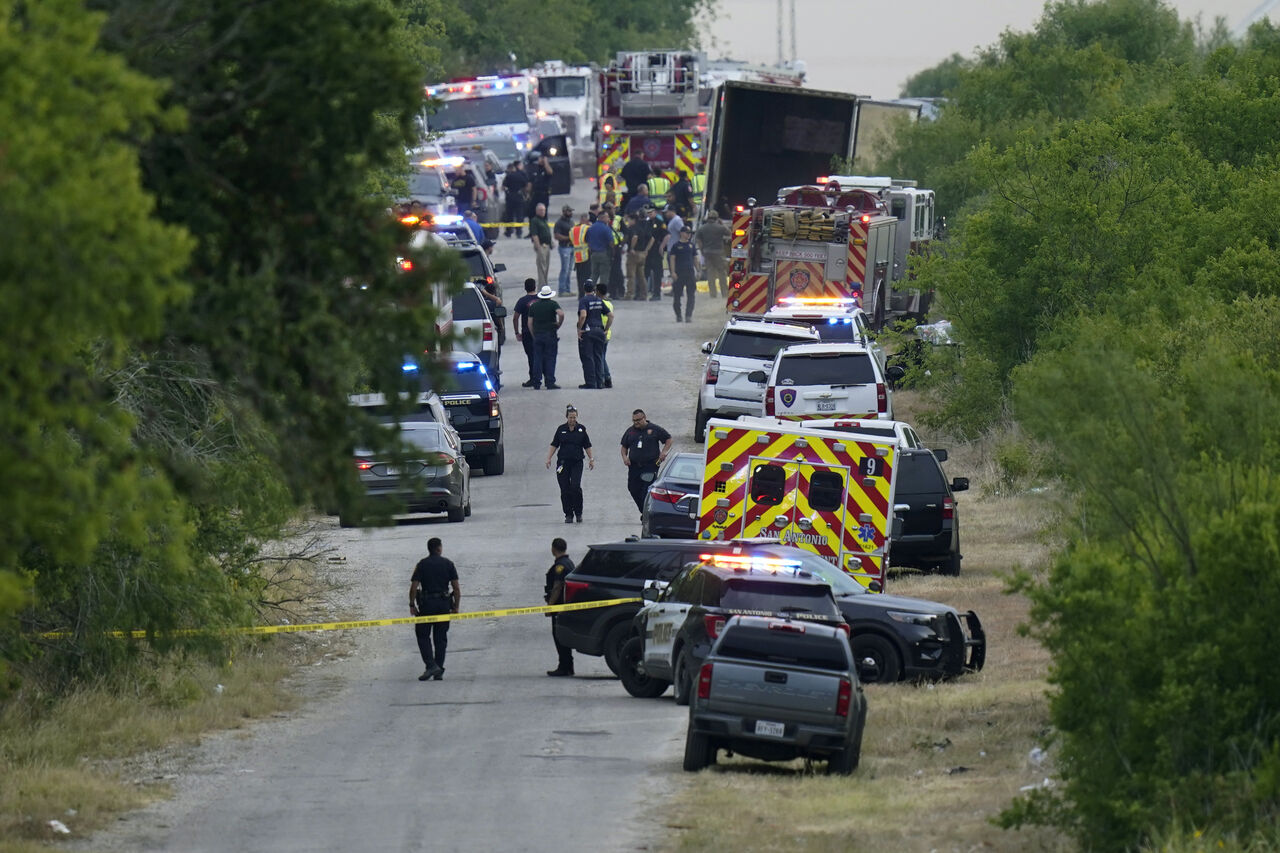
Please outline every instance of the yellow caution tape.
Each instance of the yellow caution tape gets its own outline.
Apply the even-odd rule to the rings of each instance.
[[[274,625],[218,629],[185,629],[169,632],[161,632],[166,636],[190,636],[208,633],[235,634],[269,634],[356,629],[374,627],[430,623],[581,610],[638,602],[639,598],[621,598],[608,600],[467,612],[356,621]],[[106,637],[141,639],[149,636],[149,632],[141,630],[104,632]],[[68,632],[50,632],[38,635],[44,639],[61,639],[73,636]]]

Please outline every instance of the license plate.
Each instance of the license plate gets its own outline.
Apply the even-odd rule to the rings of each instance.
[[[402,473],[402,469],[395,467],[391,466],[387,466],[386,471],[387,475],[392,476],[397,476]]]
[[[836,401],[832,400],[826,401],[820,399],[817,403],[817,411],[835,411],[836,407]]]
[[[781,737],[785,736],[785,724],[779,722],[775,722],[763,720],[757,720],[755,728],[755,733],[762,736]]]

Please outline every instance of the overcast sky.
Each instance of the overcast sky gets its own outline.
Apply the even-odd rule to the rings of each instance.
[[[808,87],[853,92],[880,98],[896,97],[907,78],[956,52],[968,56],[977,48],[992,44],[1004,29],[1030,30],[1044,9],[1042,0],[796,0],[796,54],[807,65]],[[772,64],[777,58],[777,0],[719,0],[718,14],[707,30],[711,43],[708,56]],[[1218,15],[1224,17],[1230,30],[1262,4],[1265,0],[1173,0],[1171,4],[1185,19],[1201,16],[1207,28]],[[790,56],[789,5],[793,0],[784,0],[784,55]],[[1280,3],[1270,16],[1280,21]]]

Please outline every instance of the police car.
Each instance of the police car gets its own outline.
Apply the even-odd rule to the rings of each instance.
[[[858,343],[820,343],[789,346],[779,352],[769,372],[755,371],[747,378],[765,382],[763,405],[765,416],[791,420],[803,420],[844,416],[893,420],[892,399],[888,381],[880,364],[866,346]]]

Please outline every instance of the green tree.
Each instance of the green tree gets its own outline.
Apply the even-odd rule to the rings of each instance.
[[[193,245],[181,228],[159,222],[152,198],[142,189],[135,141],[175,126],[175,116],[160,107],[161,86],[132,70],[97,44],[102,15],[88,14],[76,0],[51,0],[40,3],[0,2],[0,126],[5,127],[0,159],[0,204],[7,237],[0,249],[0,334],[4,381],[0,387],[0,469],[10,473],[0,493],[0,616],[13,613],[16,577],[45,588],[79,591],[83,568],[107,541],[146,555],[165,576],[182,578],[189,567],[182,544],[187,533],[168,484],[132,443],[133,418],[114,404],[105,375],[121,365],[131,349],[160,336],[166,310],[181,310],[191,293],[178,276]],[[18,639],[7,619],[0,647],[6,659],[15,656]]]
[[[936,65],[919,72],[908,79],[900,92],[901,97],[943,97],[953,90],[959,82],[962,73],[972,68],[974,61],[963,57],[958,53],[953,53],[951,56]]]

